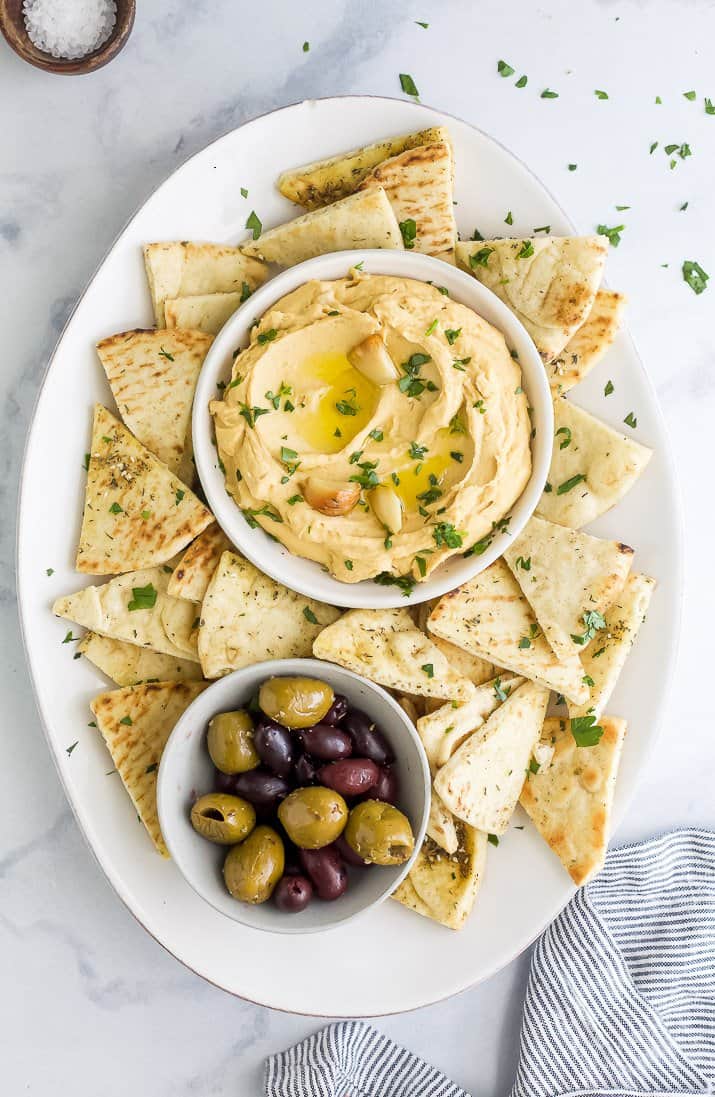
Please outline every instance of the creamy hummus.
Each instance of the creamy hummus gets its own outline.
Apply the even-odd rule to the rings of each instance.
[[[339,580],[352,583],[384,573],[423,579],[452,554],[462,553],[489,535],[522,492],[531,473],[530,421],[518,363],[512,359],[500,332],[467,307],[456,303],[433,286],[415,280],[350,272],[348,277],[332,282],[311,281],[277,302],[252,330],[249,347],[238,354],[223,399],[211,402],[218,452],[225,469],[226,487],[250,523],[257,523],[297,555],[320,562]],[[375,378],[354,351],[375,335],[391,374]]]

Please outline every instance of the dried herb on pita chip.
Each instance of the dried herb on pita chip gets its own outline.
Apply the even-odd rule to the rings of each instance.
[[[90,706],[98,728],[105,740],[115,766],[140,818],[159,853],[168,857],[158,820],[156,798],[157,770],[166,742],[180,716],[207,685],[202,682],[163,682],[144,684],[103,693],[93,699]]]
[[[202,605],[198,644],[198,650],[205,676],[209,679],[219,677],[234,669],[267,659],[311,656],[314,640],[323,628],[337,619],[341,611],[290,590],[263,574],[248,561],[235,552],[228,551],[223,553],[207,589]]]
[[[498,239],[457,243],[456,251],[458,265],[472,274],[501,298],[525,326],[545,362],[549,362],[560,354],[591,312],[602,277],[608,248],[601,236],[567,237],[540,236],[527,239]]]
[[[186,485],[180,480],[101,405],[96,405],[88,466],[84,511],[76,562],[77,571],[98,575],[115,574],[166,562],[182,549],[213,521],[213,516]]]
[[[201,603],[206,593],[209,583],[224,552],[232,548],[231,544],[217,523],[212,523],[187,549],[175,567],[168,581],[167,592],[173,597]]]
[[[163,242],[144,245],[144,258],[157,328],[164,328],[166,324],[164,300],[217,293],[242,293],[244,282],[248,285],[251,292],[266,280],[269,271],[263,264],[248,256],[238,247],[218,244],[189,242]]]
[[[203,679],[200,664],[189,659],[176,657],[151,651],[123,641],[111,639],[92,632],[87,632],[76,649],[93,663],[97,668],[120,687],[129,686],[148,681],[195,681]]]
[[[473,908],[484,874],[487,849],[487,836],[458,820],[455,825],[459,844],[455,853],[449,856],[432,838],[426,838],[409,874],[391,896],[415,912],[436,921],[450,929],[458,930],[462,928]]]
[[[575,883],[580,886],[588,882],[603,865],[607,849],[615,784],[627,722],[617,717],[601,717],[603,733],[595,746],[579,748],[571,732],[569,720],[556,718],[546,719],[541,740],[555,747],[549,767],[527,777],[519,800],[541,835],[557,855]]]
[[[534,516],[504,553],[504,558],[526,597],[546,638],[558,658],[567,660],[574,654],[578,655],[604,623],[603,614],[622,589],[633,562],[633,549],[619,542],[601,539],[547,521]],[[529,561],[528,571],[520,562]]]
[[[583,380],[604,355],[613,342],[620,328],[626,301],[625,295],[601,288],[596,295],[592,308],[581,327],[574,334],[560,354],[548,364],[547,370],[552,388],[559,393],[564,393]]]
[[[294,220],[263,233],[257,240],[244,243],[243,248],[247,255],[257,256],[285,267],[289,267],[310,258],[336,251],[375,248],[402,249],[403,243],[397,220],[384,190],[378,187],[346,197],[335,204],[303,215]]]
[[[499,836],[505,832],[516,806],[533,750],[539,740],[549,698],[548,690],[529,682],[518,687],[458,749],[435,776],[435,788],[447,808],[466,823],[488,833]]]
[[[653,455],[650,449],[616,431],[600,420],[563,398],[554,401],[554,419],[555,435],[548,481],[552,490],[543,493],[537,509],[539,515],[560,525],[578,528],[592,521],[618,503],[636,482]],[[561,447],[565,436],[570,439],[569,445]],[[564,485],[574,484],[572,488],[564,491]]]
[[[137,439],[175,473],[179,471],[189,434],[194,393],[198,376],[206,354],[213,340],[211,336],[198,331],[134,330],[113,335],[97,344],[97,350],[122,419]]]
[[[470,682],[454,672],[442,652],[416,627],[408,610],[398,608],[383,610],[350,610],[335,623],[322,631],[313,645],[313,654],[318,658],[337,663],[380,684],[399,691],[424,696],[467,701],[474,689]]]

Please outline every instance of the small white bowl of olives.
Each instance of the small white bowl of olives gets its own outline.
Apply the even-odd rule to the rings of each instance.
[[[384,901],[407,874],[423,840],[430,806],[430,774],[424,750],[412,722],[386,690],[341,667],[312,658],[268,661],[238,670],[208,686],[181,716],[165,748],[158,775],[158,812],[162,833],[173,860],[191,887],[217,910],[240,923],[270,932],[305,933],[337,926]]]

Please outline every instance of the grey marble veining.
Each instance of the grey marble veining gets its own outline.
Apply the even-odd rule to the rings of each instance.
[[[624,217],[628,226],[611,261],[611,280],[630,295],[629,324],[665,409],[684,492],[688,574],[680,666],[662,735],[618,838],[636,838],[679,823],[714,824],[712,711],[707,692],[715,606],[709,564],[715,534],[709,444],[715,412],[715,350],[711,310],[715,284],[697,298],[679,278],[683,258],[697,259],[715,277],[715,120],[702,111],[702,96],[715,97],[708,45],[715,39],[715,7],[700,0],[613,0],[506,5],[500,0],[392,0],[316,0],[308,6],[270,0],[254,5],[228,0],[139,0],[136,26],[130,43],[113,64],[88,78],[61,79],[28,68],[0,43],[0,325],[3,353],[0,369],[0,598],[3,717],[0,733],[0,1052],[3,1094],[182,1097],[259,1093],[261,1059],[319,1027],[318,1020],[278,1014],[229,997],[182,968],[138,926],[112,892],[75,826],[44,744],[20,648],[14,594],[14,520],[21,455],[39,380],[57,337],[84,284],[135,207],[174,167],[215,137],[254,115],[305,97],[356,92],[400,95],[398,72],[412,72],[424,101],[468,119],[499,138],[534,168],[584,232]],[[432,1060],[478,1097],[507,1092],[515,1068],[520,1008],[529,957],[523,957],[487,983],[440,1005],[378,1022],[382,1030]],[[671,172],[647,151],[653,140],[690,142],[694,155]],[[495,74],[501,56],[530,77],[521,92]],[[537,92],[547,86],[560,90],[560,100],[542,102]],[[594,88],[608,89],[610,101],[595,101]],[[691,87],[699,92],[696,104],[682,98]],[[614,212],[616,203],[632,206],[623,216]]]

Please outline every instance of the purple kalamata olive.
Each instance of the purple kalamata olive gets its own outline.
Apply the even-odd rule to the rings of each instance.
[[[213,787],[215,791],[227,793],[232,795],[236,795],[235,782],[235,775],[230,774],[226,774],[217,769],[214,769],[214,774]]]
[[[341,728],[349,734],[353,744],[353,753],[358,756],[368,758],[379,765],[384,765],[394,761],[394,755],[385,737],[365,713],[357,709],[350,709],[342,722]]]
[[[330,725],[319,723],[301,732],[303,747],[308,754],[323,761],[332,761],[348,757],[352,752],[353,746],[351,738],[345,731]]]
[[[365,861],[350,847],[342,834],[336,840],[334,844],[342,859],[347,863],[355,867],[370,867],[370,862]]]
[[[348,701],[345,696],[337,694],[330,709],[323,718],[321,722],[325,724],[336,725],[340,723],[348,711]]]
[[[315,782],[317,771],[317,766],[309,756],[305,754],[301,754],[296,760],[293,769],[293,777],[298,786],[307,786]]]
[[[273,893],[273,898],[276,905],[282,912],[295,913],[302,911],[309,903],[313,894],[313,885],[308,877],[302,874],[284,875],[277,885]]]
[[[348,758],[331,762],[321,767],[318,773],[318,779],[320,783],[336,791],[345,797],[359,796],[371,790],[375,784],[380,774],[380,769],[372,760],[365,758]]]
[[[394,766],[380,767],[376,781],[369,794],[369,798],[384,801],[394,805],[396,804],[399,797],[399,780]]]
[[[283,778],[287,778],[291,771],[294,754],[294,741],[289,731],[281,725],[269,720],[262,720],[255,726],[253,734],[254,747],[262,762],[277,775]]]
[[[244,773],[236,774],[234,778],[234,787],[236,794],[244,798],[258,808],[274,809],[277,805],[290,791],[290,786],[287,781],[280,777],[263,769],[256,769]]]
[[[300,854],[301,864],[313,883],[316,893],[321,900],[332,901],[343,895],[348,885],[348,875],[346,867],[334,845],[329,845],[319,849],[301,849]]]

